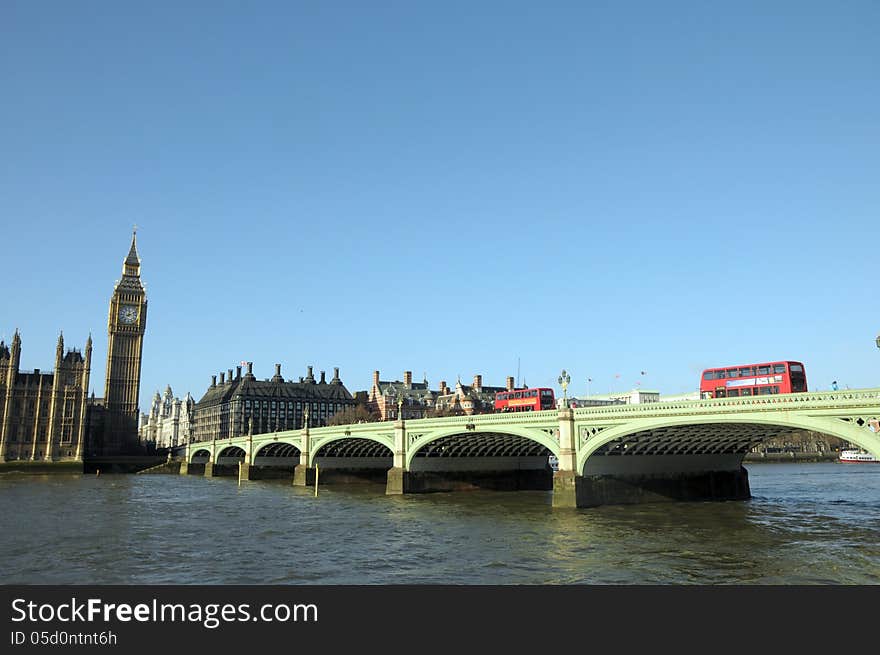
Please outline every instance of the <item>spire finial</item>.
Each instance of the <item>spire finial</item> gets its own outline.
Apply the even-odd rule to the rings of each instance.
[[[130,249],[123,266],[123,275],[138,274],[137,270],[141,264],[137,250],[136,240],[137,226],[135,225],[133,229],[132,239]],[[128,270],[128,267],[134,267],[134,271]]]

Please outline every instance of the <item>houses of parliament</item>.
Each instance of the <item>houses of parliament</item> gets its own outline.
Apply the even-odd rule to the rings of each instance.
[[[17,329],[10,344],[0,341],[0,462],[19,460],[51,462],[66,461],[82,461],[91,457],[120,455],[135,452],[137,444],[138,400],[140,383],[143,339],[146,327],[147,299],[140,277],[140,262],[134,232],[129,251],[123,262],[122,277],[116,284],[110,299],[108,321],[108,347],[104,398],[89,397],[92,345],[91,334],[82,350],[65,348],[63,334],[58,337],[53,372],[23,372],[20,367],[22,339]]]

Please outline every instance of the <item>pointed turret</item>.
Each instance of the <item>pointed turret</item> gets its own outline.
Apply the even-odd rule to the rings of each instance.
[[[92,348],[92,343],[91,334],[89,333],[85,348],[85,358],[81,381],[82,388],[86,394],[89,387]]]
[[[124,262],[123,275],[139,275],[140,259],[137,251],[136,240],[136,228],[133,232],[132,239],[129,252]],[[135,269],[130,272],[129,269]]]
[[[55,368],[56,374],[60,367],[63,357],[64,349],[64,345],[63,332],[60,331],[56,347],[56,351]]]

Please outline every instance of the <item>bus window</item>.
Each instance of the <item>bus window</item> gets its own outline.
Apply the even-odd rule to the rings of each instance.
[[[760,375],[768,375],[770,372],[770,366],[768,365],[764,365],[762,366],[758,366],[757,369],[757,374]]]
[[[726,372],[727,371],[721,370],[720,370],[716,372],[716,379],[723,379],[727,377]]]
[[[758,388],[758,394],[761,395],[769,395],[773,393],[772,388],[770,387],[762,387]]]
[[[728,397],[738,397],[740,394],[738,389],[729,389],[728,392]]]
[[[726,389],[723,387],[717,387],[715,391],[715,398],[722,398],[726,397]]]
[[[746,377],[753,376],[754,374],[754,368],[752,367],[747,367],[743,368],[740,368],[739,375],[740,373],[740,377]]]
[[[774,373],[779,374],[785,373],[785,365],[783,364],[777,364],[775,365],[774,366]]]
[[[792,372],[803,372],[803,367],[799,364],[792,364],[791,363],[790,368]]]
[[[739,370],[737,369],[728,369],[727,372],[727,377],[732,378],[739,377]]]
[[[706,380],[710,380],[714,379],[714,375],[712,371],[705,371],[703,375],[703,379]]]
[[[751,396],[752,394],[752,389],[750,388],[743,388],[741,391],[741,395],[744,396]]]

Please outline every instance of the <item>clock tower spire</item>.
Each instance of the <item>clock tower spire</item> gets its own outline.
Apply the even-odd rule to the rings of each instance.
[[[123,262],[122,277],[116,284],[110,300],[108,320],[108,350],[105,385],[106,416],[104,446],[105,454],[123,451],[137,443],[138,404],[141,370],[143,338],[145,332],[147,307],[146,293],[140,279],[140,258],[137,251],[135,227],[128,254]]]

